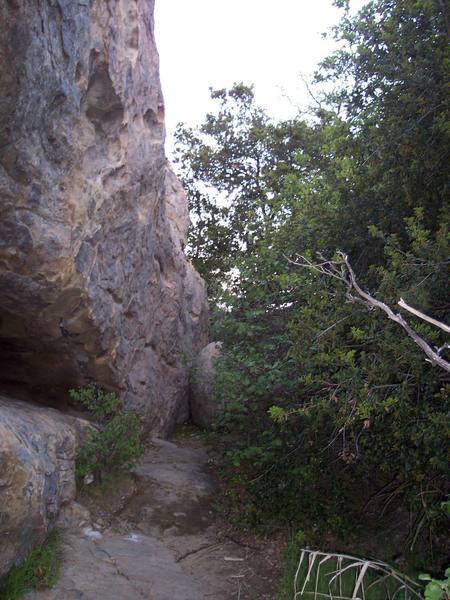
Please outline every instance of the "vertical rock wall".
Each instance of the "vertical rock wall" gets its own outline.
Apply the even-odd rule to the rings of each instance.
[[[163,433],[188,414],[186,358],[206,344],[207,309],[203,283],[183,254],[188,219],[186,199],[164,156],[164,113],[153,28],[153,0],[2,0],[0,7],[0,389],[19,396],[63,403],[68,388],[92,380],[119,391],[127,406],[142,414],[149,428]]]

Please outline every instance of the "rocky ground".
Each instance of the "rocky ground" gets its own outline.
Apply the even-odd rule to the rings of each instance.
[[[135,473],[132,492],[112,492],[95,502],[85,499],[90,510],[74,504],[62,519],[66,528],[61,576],[55,589],[29,594],[26,600],[270,600],[274,598],[272,591],[278,563],[278,550],[266,541],[240,541],[210,508],[217,487],[207,468],[208,458],[204,445],[197,434],[190,434],[174,442],[155,439]]]

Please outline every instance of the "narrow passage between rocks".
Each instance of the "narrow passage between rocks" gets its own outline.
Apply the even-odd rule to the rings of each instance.
[[[212,477],[207,471],[208,455],[201,439],[197,434],[190,434],[175,442],[154,439],[134,474],[135,484],[134,493],[122,498],[122,504],[117,508],[114,496],[102,503],[102,508],[89,505],[90,511],[78,505],[69,508],[62,520],[65,527],[62,571],[56,587],[50,590],[28,594],[26,600],[271,600],[276,552],[266,544],[249,545],[230,539],[226,526],[215,517],[211,507],[217,487]]]

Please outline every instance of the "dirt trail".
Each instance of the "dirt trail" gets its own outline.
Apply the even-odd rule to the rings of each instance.
[[[55,588],[49,591],[28,594],[27,600],[273,600],[272,577],[275,553],[266,543],[260,548],[238,543],[228,537],[223,525],[217,522],[211,509],[211,502],[217,487],[206,469],[208,457],[198,436],[190,436],[176,443],[155,439],[136,470],[137,490],[113,520],[103,527],[94,519],[94,526],[79,521],[65,536],[63,566],[59,581]]]

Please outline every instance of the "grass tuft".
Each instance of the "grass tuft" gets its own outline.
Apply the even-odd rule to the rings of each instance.
[[[402,573],[398,572],[389,565],[380,561],[370,560],[339,554],[322,552],[306,549],[301,550],[299,558],[293,543],[286,557],[286,569],[278,591],[277,600],[395,600],[419,600],[423,598],[421,585]]]
[[[13,567],[5,577],[0,582],[0,600],[19,600],[28,590],[40,590],[53,587],[57,581],[61,565],[61,550],[62,536],[59,530],[54,529],[44,543],[35,547],[28,555],[22,565]]]

